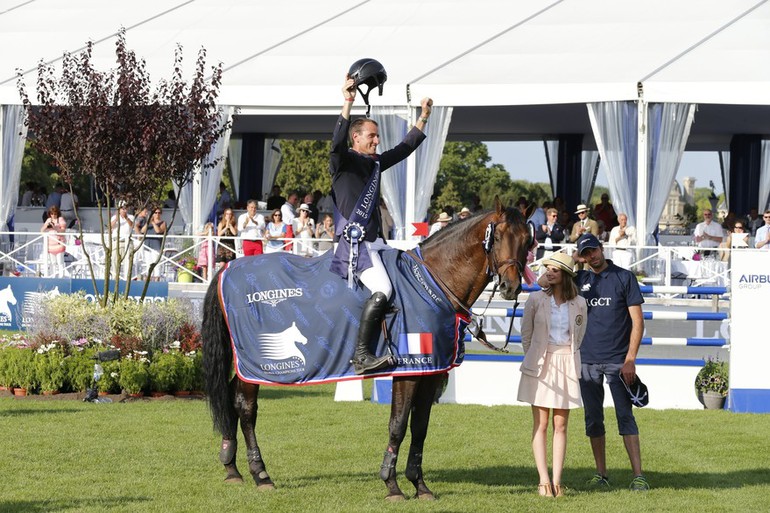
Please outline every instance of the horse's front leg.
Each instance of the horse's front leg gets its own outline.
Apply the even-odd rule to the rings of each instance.
[[[249,465],[249,470],[255,482],[259,489],[274,489],[275,487],[266,470],[257,441],[255,427],[257,418],[259,385],[248,384],[238,379],[237,392],[235,398],[235,407],[239,417],[242,430],[247,447],[247,457]]]
[[[411,435],[411,441],[405,474],[408,480],[415,486],[417,499],[432,500],[436,497],[426,485],[423,478],[422,463],[423,450],[429,424],[431,410],[437,389],[443,382],[444,374],[421,377],[414,396],[410,427]]]
[[[389,423],[389,442],[380,471],[380,477],[385,483],[388,490],[387,500],[403,500],[405,497],[399,487],[396,478],[396,465],[400,446],[404,438],[416,387],[419,378],[405,377],[393,377],[391,412]]]
[[[227,433],[223,433],[223,437],[221,443],[219,456],[220,462],[224,465],[227,474],[224,482],[233,483],[243,483],[243,478],[237,468],[236,462],[237,450],[237,432],[238,420],[237,413],[233,407],[227,414],[232,420],[227,424],[232,427]],[[229,388],[231,395],[236,393],[236,378],[231,381]]]

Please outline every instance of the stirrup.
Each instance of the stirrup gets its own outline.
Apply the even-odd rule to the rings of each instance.
[[[392,361],[392,357],[388,355],[380,357],[376,357],[371,355],[367,355],[362,358],[354,358],[351,362],[353,365],[355,374],[359,375],[394,365],[395,362]]]

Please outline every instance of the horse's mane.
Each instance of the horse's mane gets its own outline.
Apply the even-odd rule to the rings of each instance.
[[[451,223],[428,238],[419,245],[423,253],[431,251],[441,246],[442,254],[449,258],[454,258],[460,255],[467,244],[482,241],[474,240],[470,240],[474,232],[470,227],[474,226],[480,222],[482,218],[487,217],[492,211],[485,211],[476,213],[465,219],[456,221]],[[509,224],[522,224],[526,221],[518,209],[511,207],[507,207],[504,212],[505,222]],[[449,242],[455,242],[455,244],[446,244]]]

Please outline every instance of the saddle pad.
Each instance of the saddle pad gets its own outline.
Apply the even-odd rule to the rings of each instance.
[[[469,319],[456,313],[448,300],[421,264],[406,254],[396,250],[386,250],[380,254],[394,287],[392,303],[395,311],[386,316],[389,338],[387,343],[381,334],[375,353],[380,356],[389,350],[398,359],[395,367],[360,376],[355,375],[351,362],[363,304],[370,294],[367,288],[347,288],[347,282],[329,270],[333,254],[329,251],[317,258],[307,258],[286,253],[275,253],[235,259],[219,276],[219,297],[232,340],[235,370],[241,380],[261,384],[314,384],[366,377],[397,375],[420,375],[444,372],[460,364],[464,356],[464,331]]]

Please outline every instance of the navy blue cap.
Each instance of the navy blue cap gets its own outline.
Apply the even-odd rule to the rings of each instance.
[[[634,383],[630,385],[627,384],[623,378],[622,373],[619,373],[619,378],[626,389],[630,399],[633,405],[639,407],[645,407],[649,402],[649,395],[647,387],[639,378],[638,376],[635,376]]]
[[[585,249],[593,248],[597,248],[601,246],[601,242],[599,241],[597,237],[590,233],[586,233],[578,239],[577,244],[578,254],[581,255]]]

